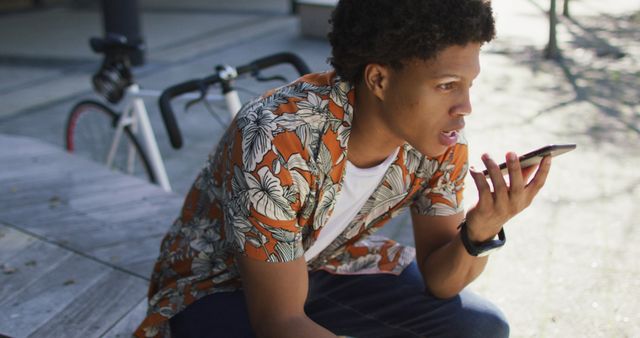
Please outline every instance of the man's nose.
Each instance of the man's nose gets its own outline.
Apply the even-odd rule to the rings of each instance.
[[[460,116],[466,116],[471,114],[472,112],[472,108],[469,91],[467,90],[463,95],[462,93],[460,100],[452,112],[454,114]]]

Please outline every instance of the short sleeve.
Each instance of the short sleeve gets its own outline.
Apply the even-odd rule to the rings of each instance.
[[[270,262],[288,262],[304,256],[301,229],[298,223],[298,214],[301,208],[305,194],[309,189],[308,175],[304,174],[308,164],[302,159],[300,143],[294,132],[281,131],[282,127],[278,122],[280,116],[267,110],[254,110],[249,106],[249,111],[240,112],[235,136],[226,154],[228,158],[224,161],[227,165],[222,207],[224,215],[225,238],[236,252],[254,259]]]
[[[464,182],[468,169],[468,150],[466,142],[459,143],[452,147],[438,159],[439,164],[437,169],[430,178],[426,178],[428,183],[420,190],[414,199],[412,206],[412,210],[422,215],[435,216],[449,216],[462,212],[464,208],[463,200]]]

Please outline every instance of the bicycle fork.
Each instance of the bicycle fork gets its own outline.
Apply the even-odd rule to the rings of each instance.
[[[129,127],[136,137],[139,136],[137,132],[139,127],[144,144],[144,148],[148,155],[151,169],[158,182],[162,189],[168,192],[172,191],[164,164],[162,160],[158,145],[143,100],[138,95],[140,90],[138,85],[134,84],[127,88],[128,93],[133,99],[129,105],[125,108],[122,116],[120,117],[107,159],[107,165],[111,166],[125,127]],[[133,171],[135,149],[133,145],[129,145],[127,169],[131,174]]]

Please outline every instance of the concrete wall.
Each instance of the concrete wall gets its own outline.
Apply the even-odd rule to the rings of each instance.
[[[301,32],[304,36],[318,38],[326,39],[330,28],[329,20],[332,12],[338,0],[298,0],[298,11],[300,19]]]

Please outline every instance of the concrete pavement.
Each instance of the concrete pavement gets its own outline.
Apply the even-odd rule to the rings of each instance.
[[[494,5],[498,26],[498,39],[483,49],[481,76],[475,81],[473,95],[474,113],[467,121],[472,166],[481,167],[480,155],[486,151],[498,159],[511,150],[522,153],[549,143],[578,143],[578,150],[555,159],[547,185],[529,209],[511,221],[507,228],[508,245],[493,256],[485,272],[471,287],[495,301],[510,318],[513,337],[640,337],[640,247],[640,206],[640,85],[640,6],[627,1],[572,0],[572,19],[560,19],[559,38],[564,57],[560,63],[544,60],[541,52],[547,40],[546,0],[495,0]],[[185,1],[178,7],[172,2],[143,2],[143,30],[149,45],[148,64],[135,72],[143,86],[158,89],[188,78],[201,76],[218,63],[240,64],[261,55],[288,49],[299,53],[315,71],[327,69],[328,42],[300,37],[297,19],[286,15],[288,1]],[[89,77],[100,61],[88,50],[87,37],[101,33],[99,13],[92,9],[59,8],[0,16],[0,25],[0,128],[0,132],[31,136],[62,146],[63,122],[74,101],[90,95]],[[185,192],[206,155],[221,134],[221,129],[202,107],[178,117],[187,141],[184,150],[171,150],[153,100],[147,102],[174,189],[180,193]],[[406,214],[381,231],[400,241],[413,242]],[[473,183],[469,179],[465,196],[469,209],[477,198]],[[242,82],[251,91],[260,92],[271,85]],[[612,49],[627,54],[615,59]],[[287,69],[282,70],[292,79],[294,75]]]

